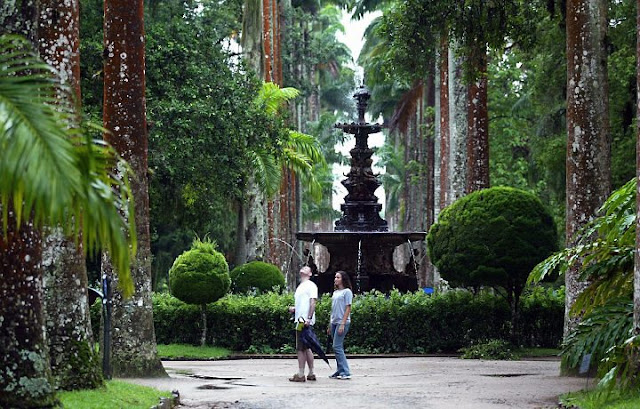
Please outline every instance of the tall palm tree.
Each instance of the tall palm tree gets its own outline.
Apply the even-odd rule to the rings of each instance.
[[[135,176],[131,182],[135,209],[135,213],[129,213],[128,217],[135,220],[139,249],[131,273],[135,288],[131,298],[118,291],[114,293],[112,342],[113,348],[113,373],[117,376],[131,377],[140,376],[167,376],[157,353],[151,297],[152,289],[149,213],[148,178],[148,140],[145,92],[145,37],[142,0],[106,0],[104,4],[104,47],[105,51],[104,76],[104,99],[103,122],[106,129],[105,138],[130,163]],[[103,272],[111,276],[111,265],[107,257],[103,257]]]
[[[89,139],[76,128],[69,127],[74,111],[69,101],[59,99],[58,95],[67,95],[68,91],[60,86],[50,68],[39,60],[28,42],[18,36],[2,35],[0,40],[0,204],[2,219],[0,234],[0,349],[0,407],[50,407],[55,404],[55,394],[50,379],[50,369],[44,331],[42,280],[41,228],[45,225],[61,225],[67,235],[76,235],[81,226],[84,234],[79,239],[86,252],[102,248],[109,251],[119,274],[121,287],[126,294],[131,294],[132,287],[128,272],[131,255],[136,249],[135,234],[127,236],[127,232],[134,232],[133,221],[128,222],[121,217],[120,209],[132,209],[128,179],[129,169],[106,144]],[[117,178],[111,171],[117,166],[123,171]],[[29,386],[35,384],[40,386],[36,391]]]
[[[103,384],[102,372],[98,353],[95,349],[89,313],[88,280],[85,255],[75,245],[73,237],[64,237],[57,226],[46,229],[43,244],[46,262],[44,272],[45,304],[48,348],[57,352],[50,356],[52,374],[55,379],[57,388],[67,390],[95,388]],[[59,78],[70,90],[78,113],[76,122],[80,121],[79,108],[80,94],[79,21],[79,0],[40,0],[40,7],[38,31],[40,55],[57,73]],[[84,359],[76,359],[77,356],[87,357]]]

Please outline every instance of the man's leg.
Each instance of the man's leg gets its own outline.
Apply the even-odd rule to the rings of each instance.
[[[309,350],[303,350],[301,351],[297,351],[298,364],[299,368],[298,375],[304,377],[304,374],[305,364],[307,361],[307,351]]]
[[[308,367],[309,369],[309,375],[314,375],[314,357],[313,353],[310,348],[305,350],[306,355],[305,359]]]
[[[304,373],[305,364],[307,360],[306,350],[303,347],[300,339],[300,335],[299,331],[296,331],[296,346],[298,365],[299,366],[298,373],[288,380],[295,382],[304,382],[306,379]]]

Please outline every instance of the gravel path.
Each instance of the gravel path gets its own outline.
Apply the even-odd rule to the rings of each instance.
[[[586,388],[588,380],[584,378],[559,377],[559,360],[489,361],[434,357],[380,358],[349,358],[353,377],[349,380],[334,380],[327,377],[333,372],[324,362],[316,360],[317,382],[291,383],[287,380],[297,369],[297,361],[293,359],[252,359],[213,361],[165,361],[164,365],[171,377],[163,379],[134,379],[130,381],[164,390],[178,390],[182,408],[207,409],[227,409],[350,408],[418,408],[453,409],[556,408],[558,395]]]

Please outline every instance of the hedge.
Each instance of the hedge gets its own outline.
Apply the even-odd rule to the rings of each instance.
[[[467,291],[454,290],[435,296],[417,292],[404,294],[395,291],[388,295],[377,292],[354,296],[351,328],[345,344],[347,352],[354,353],[420,353],[455,352],[461,348],[491,339],[509,340],[510,312],[508,305],[502,298],[489,294],[474,295]],[[208,328],[207,344],[224,347],[238,352],[294,352],[293,324],[287,307],[293,304],[293,293],[279,294],[271,292],[255,296],[229,295],[207,306]],[[522,297],[518,333],[521,346],[556,348],[561,343],[564,314],[563,293],[540,289]],[[198,345],[201,332],[199,307],[186,304],[165,293],[153,295],[155,337],[159,344],[180,343]],[[321,343],[325,345],[331,298],[325,294],[318,302],[316,332]],[[98,330],[100,319],[100,304],[96,303],[92,309],[94,331]]]

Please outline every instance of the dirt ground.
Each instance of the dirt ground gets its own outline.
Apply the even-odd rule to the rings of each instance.
[[[353,377],[349,380],[336,380],[327,378],[333,371],[322,361],[316,360],[315,371],[319,379],[314,382],[294,383],[287,380],[297,371],[297,362],[294,358],[284,359],[252,359],[213,361],[165,361],[164,365],[171,378],[162,379],[135,379],[130,381],[164,390],[178,390],[182,407],[202,409],[273,409],[302,408],[430,408],[443,409],[556,408],[560,394],[589,387],[589,380],[585,378],[559,377],[559,360],[488,361],[441,357],[349,358]],[[335,361],[330,362],[335,369]]]

